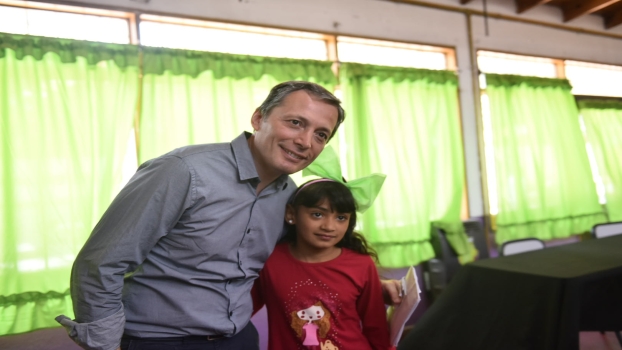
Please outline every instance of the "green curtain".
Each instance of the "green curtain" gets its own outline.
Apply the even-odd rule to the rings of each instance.
[[[272,87],[280,82],[290,80],[305,80],[315,82],[332,91],[337,79],[331,70],[331,62],[260,57],[218,53],[154,48],[143,48],[144,62],[143,95],[139,142],[139,163],[170,151],[174,148],[191,144],[218,142],[228,142],[245,130],[251,130],[250,119],[254,111],[266,97]]]
[[[608,216],[609,220],[613,222],[622,222],[622,159],[620,155],[622,151],[622,101],[592,100],[579,101],[580,112],[585,123],[587,140],[590,144],[594,153],[599,175],[602,179],[604,186]]]
[[[43,327],[59,326],[53,318],[60,314],[73,315],[68,292],[71,266],[76,255],[120,186],[122,160],[131,127],[137,97],[138,67],[138,52],[136,47],[14,35],[0,33],[0,151],[2,158],[0,167],[0,334],[20,333]]]
[[[599,203],[591,172],[583,137],[580,128],[576,103],[570,92],[571,86],[567,80],[505,75],[486,74],[487,92],[489,98],[499,210],[497,218],[496,242],[500,244],[509,240],[533,237],[545,240],[564,237],[589,231],[594,224],[605,221],[605,215]]]
[[[387,178],[375,204],[362,216],[361,231],[379,253],[380,264],[385,267],[402,267],[414,265],[434,257],[434,252],[430,242],[431,226],[435,225],[447,230],[449,240],[464,262],[473,260],[473,248],[467,241],[460,218],[460,211],[464,180],[464,165],[458,99],[457,78],[454,72],[425,70],[344,63],[340,68],[340,80],[345,108],[348,113],[344,127],[344,135],[341,141],[341,152],[345,154],[346,178],[356,178],[376,172],[387,174]]]

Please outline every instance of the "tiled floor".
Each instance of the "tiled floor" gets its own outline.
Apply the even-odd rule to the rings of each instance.
[[[62,328],[51,328],[18,335],[4,336],[0,337],[0,349],[5,350],[79,350],[80,348],[71,342]],[[582,332],[580,335],[580,350],[622,350],[615,336],[612,332],[608,332],[603,335],[598,332]]]

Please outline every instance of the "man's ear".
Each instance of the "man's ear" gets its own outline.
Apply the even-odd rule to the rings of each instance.
[[[256,131],[260,129],[263,117],[258,107],[253,114],[251,118],[251,123],[254,130],[255,131]]]

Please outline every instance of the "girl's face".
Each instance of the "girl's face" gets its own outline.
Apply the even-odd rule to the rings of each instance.
[[[338,249],[334,246],[342,240],[348,228],[351,213],[338,213],[333,211],[328,200],[324,199],[314,206],[310,207],[300,206],[296,209],[288,206],[286,214],[286,219],[296,225],[297,238],[296,245],[300,245],[300,247],[315,250]]]

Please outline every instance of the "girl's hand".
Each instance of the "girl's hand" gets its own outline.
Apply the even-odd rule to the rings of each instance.
[[[402,299],[401,295],[401,284],[400,280],[381,280],[383,294],[384,304],[395,306],[400,304]]]

